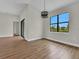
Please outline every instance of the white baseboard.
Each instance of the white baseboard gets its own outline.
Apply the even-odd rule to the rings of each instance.
[[[78,47],[79,47],[79,44],[74,43],[70,42],[63,41],[55,39],[48,37],[44,37],[45,38],[49,40],[50,40],[62,43],[73,46]],[[42,38],[44,38],[42,37],[38,36],[40,37],[30,38],[32,39],[28,38],[25,38],[25,40],[30,41],[38,40]]]
[[[79,45],[74,43],[62,41],[58,40],[48,37],[46,37],[46,39],[58,42],[62,43],[73,46],[78,47],[79,47]]]
[[[32,41],[41,39],[43,37],[37,37],[33,38],[30,39],[26,38],[24,38],[28,41]]]
[[[1,34],[0,38],[5,37],[13,37],[13,35],[4,35],[2,36]]]

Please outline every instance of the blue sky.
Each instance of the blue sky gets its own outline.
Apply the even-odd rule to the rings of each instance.
[[[69,21],[69,19],[70,13],[62,13],[64,14],[60,14],[59,17],[59,21],[62,22]],[[51,23],[57,23],[57,16],[52,16],[51,19]],[[62,23],[64,24],[60,24],[59,26],[61,27],[65,27],[69,24],[65,23]],[[57,25],[53,25],[55,28]]]

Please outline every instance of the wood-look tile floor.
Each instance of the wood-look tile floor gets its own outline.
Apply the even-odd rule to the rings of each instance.
[[[31,42],[28,42],[19,38],[15,37],[11,37],[9,38],[0,38],[0,59],[79,59],[79,48],[75,48],[75,47],[68,46],[53,42],[46,40],[39,40]]]

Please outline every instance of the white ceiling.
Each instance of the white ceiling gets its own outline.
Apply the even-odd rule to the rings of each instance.
[[[7,13],[15,15],[19,15],[19,14],[22,10],[29,2],[31,0],[0,0],[0,12],[3,13]]]
[[[42,9],[43,11],[44,4],[44,0],[0,0],[0,12],[3,13],[7,13],[15,15],[19,15],[26,5],[30,4],[36,8],[41,11]],[[73,3],[79,0],[46,0],[46,10],[51,11],[57,8],[67,5],[71,3]]]
[[[45,0],[45,6],[47,11],[49,11],[49,12],[58,8],[60,8],[67,5],[74,3],[79,1],[79,0]],[[42,10],[40,11],[44,10],[44,0],[32,0],[30,3],[35,7],[38,9]]]

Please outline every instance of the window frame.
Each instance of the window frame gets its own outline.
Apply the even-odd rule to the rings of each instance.
[[[55,24],[57,25],[57,29],[56,32],[62,32],[60,30],[60,26],[58,25],[66,23],[68,24],[68,33],[69,31],[69,24],[70,16],[70,12],[64,12],[59,14],[58,14],[50,17],[50,27],[51,29],[51,25]],[[59,16],[62,14],[66,14],[64,13],[69,13],[69,18],[68,22],[66,21],[60,22],[59,20]],[[57,16],[57,23],[53,23],[51,24],[51,17],[55,17],[53,16]],[[51,30],[50,28],[50,32],[53,32],[55,31],[51,31]],[[64,30],[63,32],[65,32]]]

